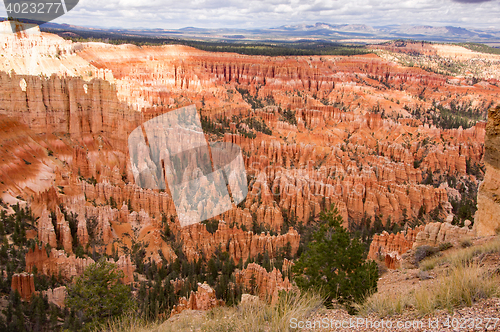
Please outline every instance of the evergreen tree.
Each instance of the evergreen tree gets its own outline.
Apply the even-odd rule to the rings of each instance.
[[[257,293],[257,289],[256,278],[254,273],[252,273],[249,283],[250,290],[250,294],[255,295]]]
[[[104,322],[109,318],[118,316],[130,309],[133,304],[129,287],[121,283],[120,280],[124,275],[123,271],[117,269],[115,264],[109,263],[103,257],[98,262],[87,267],[82,275],[76,279],[75,283],[68,288],[68,295],[66,301],[67,307],[85,322],[85,326],[92,328]]]
[[[350,234],[342,225],[342,218],[337,209],[333,207],[330,211],[320,213],[320,226],[313,235],[313,241],[308,244],[306,249],[292,269],[295,275],[294,279],[299,287],[304,290],[314,288],[325,292],[325,305],[331,306],[332,300],[336,299],[339,303],[344,304],[350,313],[354,311],[353,303],[362,301],[366,294],[377,289],[378,270],[375,261],[365,262],[363,245],[358,238],[351,238]]]

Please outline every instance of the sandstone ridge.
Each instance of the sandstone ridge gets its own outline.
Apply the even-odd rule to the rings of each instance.
[[[475,217],[474,228],[477,236],[489,236],[497,234],[500,230],[500,108],[498,105],[495,109],[490,109],[488,116],[488,123],[486,128],[485,149],[485,153],[484,160],[486,168],[485,177],[479,188],[478,195],[478,210]]]

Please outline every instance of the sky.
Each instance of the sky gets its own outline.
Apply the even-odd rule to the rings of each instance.
[[[87,26],[134,28],[159,28],[174,29],[186,27],[215,28],[267,28],[285,25],[308,24],[319,22],[334,24],[364,24],[372,26],[409,24],[413,25],[454,26],[468,28],[488,28],[500,30],[500,0],[335,0],[188,0],[81,0],[74,9],[53,22]],[[0,12],[0,16],[6,16],[5,7]]]

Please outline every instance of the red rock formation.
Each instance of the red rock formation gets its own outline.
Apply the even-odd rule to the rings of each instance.
[[[83,215],[79,215],[78,219],[77,234],[78,242],[84,247],[88,244],[89,240],[89,237],[87,227],[87,222],[84,216]]]
[[[291,254],[295,255],[298,249],[300,236],[292,227],[286,234],[275,236],[263,233],[259,234],[254,234],[250,231],[246,231],[236,228],[230,228],[225,222],[219,222],[218,229],[214,234],[210,234],[206,229],[205,224],[195,224],[181,229],[181,236],[183,243],[183,250],[190,261],[198,259],[202,253],[207,257],[211,257],[218,247],[227,248],[231,258],[238,262],[241,260],[246,261],[249,257],[252,258],[267,251],[270,257],[274,257],[280,248],[284,248],[290,242]]]
[[[195,292],[191,292],[188,300],[184,297],[179,299],[179,303],[175,305],[171,312],[171,316],[178,314],[184,310],[208,310],[220,306],[224,306],[224,301],[216,299],[215,292],[207,283],[198,283],[198,290]]]
[[[222,220],[226,220],[229,222],[233,222],[237,225],[244,225],[247,229],[251,229],[253,221],[252,216],[249,209],[248,208],[242,209],[238,208],[234,208],[222,214],[221,217]],[[265,221],[261,219],[261,220],[257,219],[258,224],[259,223],[265,223]]]
[[[34,293],[36,294],[34,282],[34,275],[23,272],[19,274],[14,274],[12,277],[11,289],[18,292],[23,300],[29,301]],[[42,295],[47,297],[49,302],[57,305],[60,307],[64,307],[64,303],[67,293],[65,285],[54,289],[49,289],[46,291],[42,291]]]
[[[441,243],[449,242],[456,245],[463,239],[469,238],[473,236],[473,231],[466,226],[461,228],[450,223],[444,223],[436,222],[427,224],[423,230],[418,233],[413,244],[413,248],[423,245],[437,246]]]
[[[65,300],[67,295],[67,291],[65,286],[61,286],[53,289],[49,289],[46,291],[42,291],[42,295],[47,296],[49,303],[52,303],[56,305],[61,308],[65,308]]]
[[[247,268],[241,271],[235,271],[236,281],[238,284],[242,284],[248,292],[258,295],[261,300],[265,300],[274,303],[278,300],[279,291],[283,290],[288,291],[292,289],[292,286],[287,277],[283,278],[281,272],[274,267],[271,272],[267,273],[266,269],[255,263],[250,263]]]
[[[180,292],[180,291],[184,285],[184,279],[178,279],[178,278],[174,280],[170,280],[170,282],[174,287],[174,293],[176,293]]]
[[[194,93],[204,93],[203,88],[211,88],[217,85],[226,83],[247,86],[250,93],[256,94],[259,85],[258,95],[262,98],[271,96],[282,105],[288,105],[294,107],[321,104],[313,98],[288,97],[286,93],[296,90],[306,91],[309,95],[315,94],[319,98],[325,97],[333,91],[344,88],[342,81],[357,81],[354,73],[369,74],[382,77],[392,84],[399,85],[423,84],[433,86],[445,83],[445,78],[416,68],[401,68],[372,55],[334,58],[329,57],[328,61],[324,61],[325,57],[302,58],[298,57],[279,57],[271,59],[267,57],[255,57],[218,53],[218,54],[203,52],[186,47],[170,46],[162,53],[153,48],[128,47],[119,49],[111,47],[100,48],[88,46],[79,55],[94,62],[98,66],[112,71],[115,78],[121,79],[127,82],[127,87],[132,88],[131,95],[139,95],[153,103],[157,103],[159,99],[168,100],[176,91],[183,91],[185,95],[190,96]],[[134,87],[132,80],[140,81],[145,88],[141,91]],[[157,85],[165,86],[170,93],[158,93]],[[215,103],[207,92],[204,103]],[[227,94],[219,91],[216,98],[225,99]],[[131,57],[135,59],[134,63],[126,62]],[[149,76],[153,76],[155,80],[145,80]],[[185,61],[178,61],[180,56]]]
[[[454,245],[458,245],[461,240],[473,236],[473,231],[468,228],[469,224],[462,228],[448,223],[434,222],[423,226],[419,226],[414,229],[409,229],[405,232],[399,232],[396,234],[390,234],[384,231],[382,234],[375,234],[372,240],[367,258],[373,260],[379,260],[384,261],[386,266],[391,269],[395,269],[401,267],[402,255],[409,250],[414,249],[422,245],[438,246],[439,244],[448,242]]]
[[[401,263],[402,259],[400,255],[395,251],[385,254],[384,262],[388,269],[389,269],[393,270],[398,269],[401,267]]]
[[[40,192],[35,195],[31,201],[31,207],[34,212],[41,215],[42,213],[37,210],[41,209],[43,211],[44,209],[50,211],[55,211],[61,202],[60,202],[58,194],[56,189],[54,186],[50,186],[47,190]]]
[[[387,268],[392,269],[397,269],[401,267],[401,263],[402,259],[400,255],[396,252],[395,251],[385,254],[384,262]]]
[[[374,234],[371,245],[369,250],[368,259],[372,259],[375,260],[378,256],[382,256],[390,252],[396,252],[400,255],[404,254],[413,247],[413,244],[417,237],[418,233],[424,230],[424,226],[420,226],[414,229],[409,228],[406,232],[399,232],[395,234],[390,234],[385,231],[381,234]]]
[[[43,210],[41,218],[38,221],[38,237],[40,241],[44,244],[49,244],[53,248],[57,248],[57,241],[55,232],[53,224],[51,219],[47,210]]]
[[[62,250],[51,249],[49,256],[45,249],[41,249],[36,246],[34,251],[30,249],[26,255],[26,269],[29,274],[33,271],[33,267],[36,266],[38,272],[47,275],[57,275],[61,274],[64,278],[70,279],[71,277],[81,275],[86,267],[91,264],[96,263],[90,258],[78,258],[74,255],[67,256],[65,252]]]
[[[81,275],[87,266],[96,262],[90,258],[78,258],[73,254],[69,256],[62,250],[51,249],[49,256],[45,249],[41,249],[36,246],[34,251],[30,249],[26,255],[26,270],[30,273],[32,272],[34,267],[36,266],[38,272],[47,275],[60,275],[68,280],[72,277]],[[120,256],[117,262],[112,259],[109,261],[117,264],[117,267],[123,271],[125,275],[121,282],[130,283],[134,281],[133,274],[135,267],[131,261],[130,256]]]
[[[109,261],[116,264],[118,269],[122,270],[124,272],[124,276],[125,277],[120,280],[125,284],[129,284],[134,282],[134,278],[133,274],[135,270],[135,265],[133,264],[129,255],[125,256],[120,256],[118,260],[118,261],[115,262],[112,260]]]
[[[390,234],[385,231],[381,234],[375,234],[370,245],[369,252],[367,258],[373,260],[380,260],[384,261],[387,267],[391,269],[399,268],[401,263],[401,256],[409,250],[413,248],[413,245],[419,233],[424,230],[424,226],[420,226],[414,229],[409,229],[405,232],[399,232],[395,234]]]
[[[64,216],[58,206],[56,209],[57,227],[57,228],[59,235],[59,240],[62,245],[63,249],[68,253],[71,254],[72,252],[72,238],[71,231],[69,227],[68,221],[66,221]]]
[[[139,211],[143,210],[149,212],[147,213],[160,219],[163,213],[170,215],[175,214],[175,207],[172,200],[168,194],[163,192],[161,193],[150,190],[142,189],[131,183],[121,187],[111,185],[110,183],[99,183],[94,186],[84,181],[80,182],[81,189],[85,195],[88,201],[96,201],[96,203],[105,203],[111,197],[121,205],[124,202],[128,202],[130,199],[130,205],[134,211]]]
[[[35,292],[34,278],[33,274],[29,274],[24,272],[19,274],[13,274],[11,284],[11,289],[18,292],[23,300],[30,301],[31,297]]]

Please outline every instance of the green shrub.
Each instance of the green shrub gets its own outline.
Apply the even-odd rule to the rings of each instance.
[[[350,234],[342,225],[342,219],[337,209],[333,208],[329,211],[320,213],[320,224],[317,230],[313,235],[313,241],[309,242],[305,251],[300,257],[292,269],[296,283],[302,290],[317,289],[325,293],[325,305],[330,306],[334,299],[346,307],[349,312],[354,312],[354,304],[363,300],[367,294],[376,290],[378,278],[378,265],[373,261],[365,262],[364,257],[364,246],[358,238],[351,238]]]
[[[115,264],[107,262],[104,257],[96,263],[92,264],[87,267],[82,275],[75,279],[75,283],[68,287],[68,294],[66,300],[66,305],[79,319],[84,328],[92,328],[104,323],[109,319],[118,316],[131,309],[133,303],[130,288],[119,281],[124,277],[123,271],[118,269]]]

